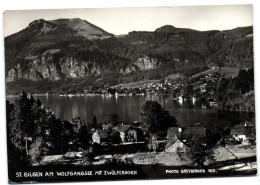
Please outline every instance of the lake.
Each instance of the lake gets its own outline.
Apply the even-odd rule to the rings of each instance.
[[[250,114],[246,112],[235,112],[219,111],[205,102],[204,103],[196,101],[179,101],[170,99],[169,96],[158,96],[154,95],[140,96],[119,96],[117,97],[113,96],[89,95],[83,96],[74,96],[70,97],[66,96],[39,96],[40,99],[45,106],[50,108],[55,111],[56,116],[61,119],[70,121],[74,117],[79,116],[87,122],[90,127],[92,124],[93,117],[96,116],[99,123],[101,123],[109,113],[118,113],[120,121],[131,122],[138,120],[144,103],[149,100],[154,100],[160,103],[165,109],[169,110],[170,114],[176,117],[177,121],[177,124],[183,127],[194,125],[195,123],[199,123],[209,129],[214,124],[221,128],[230,127],[235,124],[237,124],[246,120],[251,120]],[[14,103],[15,97],[8,97],[7,99]]]

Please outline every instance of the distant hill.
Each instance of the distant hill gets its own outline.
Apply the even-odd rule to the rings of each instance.
[[[253,67],[253,27],[243,27],[230,30],[220,31],[216,30],[208,31],[200,31],[183,28],[179,28],[169,25],[162,26],[154,31],[147,32],[143,31],[132,31],[125,35],[115,36],[83,19],[76,18],[74,19],[60,19],[47,21],[42,19],[31,22],[28,27],[16,33],[5,38],[5,49],[6,81],[14,83],[18,80],[40,81],[45,80],[51,81],[77,79],[78,80],[83,79],[87,86],[98,86],[124,84],[139,81],[143,81],[161,79],[174,74],[189,76],[193,75],[215,66],[236,67]]]
[[[197,31],[195,30],[194,30],[186,28],[177,28],[171,25],[167,25],[163,26],[159,28],[156,29],[155,32],[168,33],[177,33],[183,31]]]

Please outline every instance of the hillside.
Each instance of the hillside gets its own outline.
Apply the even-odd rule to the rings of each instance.
[[[219,72],[223,74],[225,78],[232,78],[237,77],[239,72],[239,68],[237,67],[220,67],[222,68],[217,69],[219,68],[212,68],[197,74],[193,75],[192,77],[194,78],[207,75],[212,74],[218,72]]]
[[[110,33],[109,33],[98,27],[86,21],[79,18],[74,18],[76,19],[60,19],[49,21],[52,23],[57,25],[66,27],[70,28],[75,31],[77,36],[82,36],[88,39],[98,39],[96,38],[103,39],[108,38],[112,36],[114,35]]]
[[[221,31],[216,30],[210,31],[200,31],[183,28],[179,28],[169,25],[163,26],[151,32],[133,31],[126,35],[116,36],[85,20],[77,18],[75,19],[60,19],[47,21],[42,19],[33,21],[28,27],[16,33],[5,38],[5,49],[6,81],[13,85],[19,80],[28,80],[27,84],[34,84],[33,81],[37,82],[42,81],[54,81],[74,79],[78,81],[84,80],[86,85],[101,87],[105,85],[113,86],[113,85],[130,83],[138,81],[156,80],[164,78],[170,75],[181,74],[179,75],[191,76],[214,66],[239,67],[253,67],[253,27],[236,28],[231,30]]]

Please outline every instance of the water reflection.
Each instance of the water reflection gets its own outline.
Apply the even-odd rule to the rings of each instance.
[[[188,126],[200,122],[204,127],[210,128],[213,124],[217,124],[221,129],[246,120],[250,120],[251,116],[245,112],[223,112],[211,107],[207,102],[189,101],[183,101],[173,100],[166,96],[156,96],[152,95],[146,96],[121,96],[115,97],[99,96],[83,96],[63,97],[53,96],[39,97],[44,105],[50,107],[54,110],[57,117],[70,121],[74,117],[79,116],[91,125],[94,116],[96,116],[98,122],[102,122],[109,113],[117,113],[121,121],[132,122],[138,120],[143,105],[146,101],[151,100],[157,101],[165,108],[169,111],[171,115],[175,116],[180,126]],[[15,98],[7,98],[12,102],[14,102]]]

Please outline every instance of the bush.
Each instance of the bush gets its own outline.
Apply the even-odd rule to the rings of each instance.
[[[43,151],[43,139],[41,137],[37,137],[35,141],[32,143],[29,151],[29,155],[31,162],[36,162],[40,163],[41,158],[42,159],[44,149]]]
[[[129,166],[127,165],[131,166],[135,164],[134,163],[132,159],[128,158],[122,159],[114,157],[110,159],[108,159],[105,163],[105,165],[112,166],[110,167],[119,166]]]

